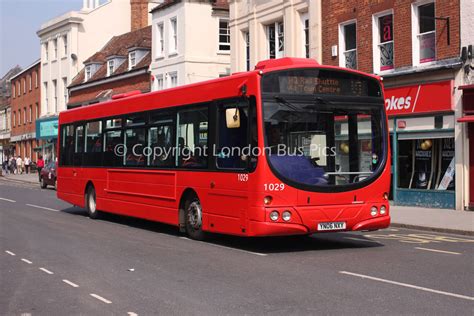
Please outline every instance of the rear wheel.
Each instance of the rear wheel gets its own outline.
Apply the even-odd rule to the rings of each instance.
[[[93,186],[89,186],[86,193],[85,200],[85,205],[88,216],[92,219],[97,219],[100,217],[100,213],[97,209],[96,200],[96,194],[95,190]]]
[[[198,198],[196,197],[192,197],[186,201],[185,206],[185,221],[186,231],[189,237],[196,240],[204,240],[206,236],[205,232],[202,229],[202,207]]]
[[[48,188],[47,187],[47,185],[44,179],[45,178],[41,178],[40,185],[42,189]]]

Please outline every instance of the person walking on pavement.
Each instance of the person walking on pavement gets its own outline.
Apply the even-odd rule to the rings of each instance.
[[[31,161],[29,157],[25,157],[24,163],[25,165],[25,170],[26,174],[29,174]]]
[[[44,161],[42,155],[39,155],[39,157],[37,161],[37,166],[38,176],[38,180],[41,181],[41,171],[44,167]]]
[[[17,170],[17,174],[19,174],[19,175],[23,173],[23,169],[22,168],[24,163],[21,157],[22,156],[18,156],[16,162]]]

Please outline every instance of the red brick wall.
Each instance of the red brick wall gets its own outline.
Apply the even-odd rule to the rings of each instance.
[[[94,100],[99,93],[105,90],[113,89],[112,95],[128,92],[135,90],[139,90],[143,92],[150,92],[150,75],[147,73],[141,75],[125,79],[104,84],[99,84],[95,86],[75,91],[71,91],[71,94],[68,103],[74,105],[79,102],[85,104],[89,102]]]
[[[323,53],[323,64],[339,65],[339,57],[331,57],[331,46],[338,45],[338,24],[353,19],[357,19],[357,55],[358,69],[367,72],[373,72],[372,35],[372,15],[393,8],[394,18],[394,58],[395,68],[412,65],[412,51],[411,4],[416,1],[410,0],[323,0],[322,5]],[[447,46],[447,33],[446,22],[440,20],[436,22],[436,55],[438,60],[459,56],[460,42],[460,23],[459,0],[435,0],[435,16],[450,16],[450,26],[451,44]]]

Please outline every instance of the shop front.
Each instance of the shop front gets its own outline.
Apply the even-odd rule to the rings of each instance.
[[[392,149],[392,181],[391,196],[395,205],[416,206],[435,208],[455,209],[455,148],[454,133],[455,121],[454,117],[453,80],[395,87],[385,89],[385,103],[389,120]]]
[[[474,84],[458,87],[463,93],[462,97],[463,111],[463,117],[458,119],[458,122],[467,124],[468,134],[468,148],[465,149],[469,151],[469,173],[468,171],[469,179],[469,201],[469,209],[474,211]]]
[[[45,161],[52,161],[56,159],[56,154],[58,131],[58,117],[48,117],[44,118],[36,119],[36,133],[37,139],[42,141],[41,149],[41,153]]]

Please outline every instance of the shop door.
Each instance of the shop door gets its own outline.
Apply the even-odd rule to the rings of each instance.
[[[469,157],[470,163],[469,163],[470,193],[469,205],[470,209],[474,210],[474,123],[469,123],[468,130],[469,136],[469,146],[470,150]]]

